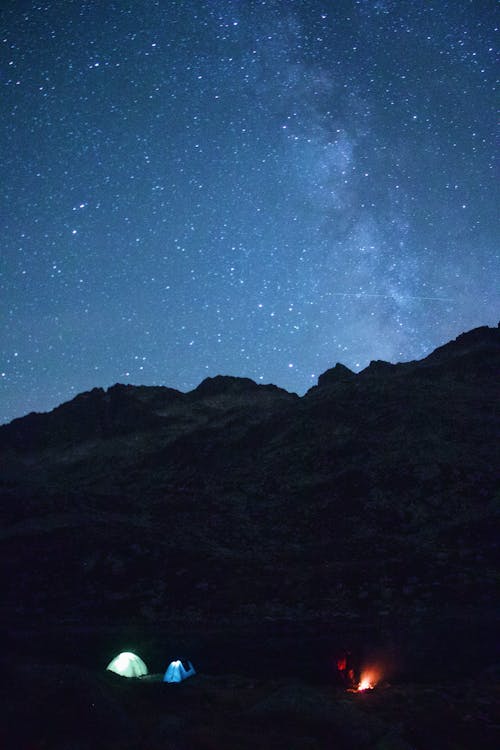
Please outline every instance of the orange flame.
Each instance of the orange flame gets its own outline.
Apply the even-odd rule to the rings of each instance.
[[[360,692],[373,689],[380,680],[381,676],[380,672],[374,668],[368,668],[362,672],[360,681],[356,689],[356,692]]]

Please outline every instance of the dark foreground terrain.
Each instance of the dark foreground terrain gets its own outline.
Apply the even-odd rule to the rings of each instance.
[[[337,364],[303,397],[241,378],[213,377],[187,395],[164,387],[116,386],[84,393],[48,414],[31,414],[0,428],[0,560],[3,577],[1,608],[3,680],[0,748],[38,749],[143,748],[364,748],[376,750],[460,750],[500,747],[497,715],[499,675],[498,519],[500,329],[482,327],[464,334],[419,361],[395,365],[376,361],[358,375]],[[138,651],[153,673],[162,673],[171,658],[191,658],[200,673],[182,685],[168,686],[156,681],[129,681],[104,671],[109,660],[122,650]],[[375,662],[380,672],[379,686],[367,693],[347,693],[335,666],[338,656],[347,651],[359,667]]]
[[[492,675],[485,672],[477,680],[446,684],[434,679],[430,684],[383,684],[371,691],[360,693],[346,692],[338,687],[310,684],[297,680],[251,678],[232,674],[215,676],[200,674],[179,684],[133,680],[71,666],[30,664],[3,675],[8,681],[8,694],[1,747],[7,749],[102,750],[216,750],[220,749],[251,750],[258,748],[290,750],[314,749],[364,750],[458,750],[468,748],[495,750],[498,746],[498,709],[500,694]]]

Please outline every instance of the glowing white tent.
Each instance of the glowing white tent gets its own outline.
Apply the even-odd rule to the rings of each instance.
[[[166,671],[163,680],[165,682],[180,682],[185,679],[196,674],[196,672],[191,662],[188,662],[188,667],[187,671],[180,660],[176,660],[171,662]]]
[[[147,675],[148,671],[146,666],[142,659],[132,652],[122,652],[111,661],[106,669],[125,677],[139,677]]]

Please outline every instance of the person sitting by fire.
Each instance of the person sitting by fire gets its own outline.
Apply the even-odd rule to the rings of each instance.
[[[342,681],[346,688],[355,689],[359,682],[359,676],[360,670],[350,650],[345,650],[337,659],[337,669],[340,674]]]

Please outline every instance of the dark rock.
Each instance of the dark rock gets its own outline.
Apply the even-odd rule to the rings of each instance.
[[[187,394],[188,398],[192,401],[219,396],[223,396],[227,398],[237,398],[241,396],[263,397],[265,393],[277,397],[283,397],[287,399],[292,399],[294,394],[289,393],[283,389],[271,384],[267,385],[261,385],[248,378],[219,375],[215,377],[209,377],[204,380],[192,391]]]
[[[220,375],[215,377],[208,377],[204,380],[191,392],[191,396],[196,397],[200,397],[218,395],[222,393],[227,394],[236,394],[255,391],[260,387],[252,379]]]
[[[391,374],[396,372],[399,366],[382,360],[375,360],[370,362],[369,366],[358,374],[364,377],[369,376],[380,376],[384,377]]]
[[[344,365],[338,362],[334,367],[326,371],[318,377],[318,387],[323,388],[328,386],[335,385],[338,383],[348,381],[356,377],[356,374]]]
[[[467,355],[485,352],[498,352],[500,348],[500,337],[498,329],[482,326],[461,334],[456,339],[445,344],[439,347],[426,357],[422,362],[427,364],[442,361],[449,360]]]

